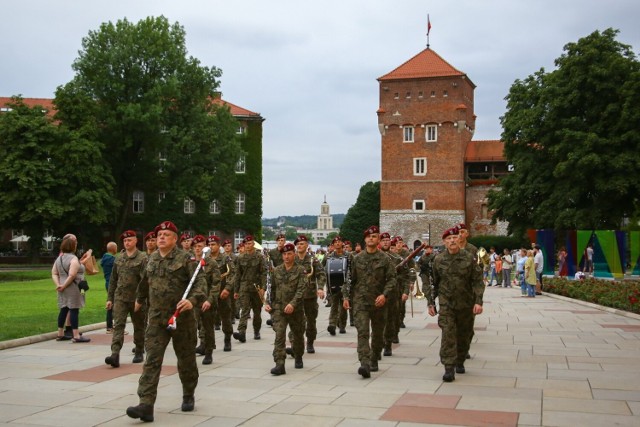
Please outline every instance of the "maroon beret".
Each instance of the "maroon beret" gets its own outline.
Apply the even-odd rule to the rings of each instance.
[[[198,243],[204,243],[206,240],[204,236],[202,235],[197,235],[193,237],[192,244],[194,245]]]
[[[248,235],[244,237],[243,242],[244,243],[245,243],[249,242],[254,241],[254,237],[252,235]]]
[[[189,232],[183,232],[180,237],[180,241],[187,240],[192,238]]]
[[[455,227],[459,230],[463,229],[467,230],[467,227],[465,223],[460,223]]]
[[[391,239],[391,243],[392,245],[396,245],[398,242],[398,241],[397,237],[393,237],[395,238]]]
[[[399,241],[403,241],[403,238],[402,237],[398,235],[399,236],[395,236],[394,239],[397,241],[395,242]]]
[[[459,234],[459,230],[457,227],[453,227],[448,229],[443,233],[442,238],[443,240],[447,238],[448,236],[457,235]]]
[[[128,231],[125,231],[120,235],[120,239],[124,240],[123,239],[131,237],[136,237],[136,232],[132,230],[126,230]]]
[[[351,241],[347,240],[345,240],[344,243],[345,247],[346,245],[350,245],[352,244]]]
[[[375,225],[373,225],[364,231],[364,237],[367,237],[372,234],[377,234],[381,231],[379,231],[379,227]]]
[[[233,242],[229,239],[225,239],[223,242],[223,246],[229,244],[231,245],[232,243]]]
[[[295,247],[294,244],[290,243],[286,243],[283,248],[282,251],[282,253],[295,251]]]
[[[155,231],[150,231],[145,235],[144,240],[145,242],[150,239],[155,238],[157,237]]]
[[[332,241],[332,245],[333,244],[340,241],[341,243],[342,241],[342,237],[340,236],[335,236]]]
[[[304,241],[308,241],[308,237],[307,239],[306,235],[298,235],[298,236],[294,241],[294,245],[297,245],[299,242]]]
[[[209,235],[207,239],[207,244],[218,243],[219,245],[220,239],[218,236],[214,235]],[[230,244],[230,241],[229,242]]]
[[[285,239],[286,239],[286,238],[285,234],[281,233],[280,233],[276,236],[276,240]]]
[[[154,229],[154,230],[156,234],[161,230],[168,230],[172,231],[177,234],[178,234],[178,230],[176,226],[173,222],[169,221],[165,221],[161,223]]]
[[[391,238],[390,233],[386,232],[382,233],[381,232],[380,238],[383,239],[389,239]]]

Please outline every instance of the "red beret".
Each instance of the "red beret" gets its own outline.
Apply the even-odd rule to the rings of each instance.
[[[391,237],[389,233],[387,232],[385,232],[380,235],[381,240],[382,239],[390,239]]]
[[[294,245],[297,245],[299,242],[304,241],[308,241],[308,237],[307,239],[306,235],[298,235],[298,236],[294,241]]]
[[[372,234],[378,234],[379,232],[379,227],[375,225],[373,225],[364,231],[364,237],[366,237]]]
[[[276,236],[276,240],[285,239],[286,239],[286,238],[285,234],[281,233],[280,233]]]
[[[252,235],[248,235],[244,237],[243,242],[244,243],[254,241],[254,237]]]
[[[231,245],[232,243],[233,242],[229,239],[225,239],[223,242],[223,246],[229,244]]]
[[[396,243],[398,241],[403,241],[403,238],[402,237],[398,235],[399,236],[395,236]]]
[[[123,239],[131,237],[136,237],[136,232],[132,230],[126,230],[128,231],[125,231],[120,235],[120,239],[124,240]]]
[[[219,244],[220,240],[220,239],[218,236],[214,235],[209,235],[207,239],[207,244],[211,244],[214,243],[214,242]],[[230,241],[229,242],[230,244]]]
[[[174,232],[174,233],[178,234],[178,230],[176,226],[173,222],[169,221],[165,221],[161,223],[154,229],[154,230],[157,236],[158,231],[163,230],[169,230]]]
[[[455,227],[459,230],[464,229],[465,229],[466,231],[467,227],[464,223],[460,223]]]
[[[391,239],[391,243],[392,245],[396,245],[398,241],[397,237],[393,237],[395,238]]]
[[[238,246],[238,248],[244,247],[245,243],[244,245],[244,242],[240,242],[237,246]]]
[[[345,240],[344,243],[344,245],[350,245],[352,244],[351,241],[347,240]]]
[[[157,237],[155,231],[150,231],[145,235],[144,240],[145,242],[150,239],[155,238]]]
[[[452,235],[457,235],[459,234],[459,230],[457,227],[453,227],[448,229],[443,233],[442,238],[443,240]]]
[[[204,243],[206,240],[204,236],[202,235],[197,235],[193,237],[192,244],[194,245],[198,243]]]
[[[294,244],[290,243],[286,243],[283,248],[282,251],[282,253],[295,251],[295,247]]]
[[[332,243],[332,244],[338,242],[342,242],[342,238],[341,236],[337,236],[333,238]]]
[[[183,232],[181,236],[180,237],[180,241],[187,240],[192,238],[190,234],[187,232]]]

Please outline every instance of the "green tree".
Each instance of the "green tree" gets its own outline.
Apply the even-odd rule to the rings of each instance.
[[[618,228],[625,217],[637,216],[639,207],[640,165],[640,66],[630,47],[615,40],[618,30],[608,29],[602,32],[596,31],[575,43],[569,43],[564,48],[565,53],[555,61],[556,69],[548,73],[542,69],[523,80],[516,80],[507,97],[507,111],[501,119],[506,157],[515,170],[501,180],[501,190],[489,192],[489,207],[495,210],[494,218],[509,221],[512,232],[521,233],[527,228],[584,229]]]
[[[18,96],[8,106],[12,109],[0,115],[0,214],[0,227],[22,229],[30,238],[30,247],[33,255],[38,256],[44,231],[49,230],[58,237],[67,232],[75,232],[81,235],[86,233],[91,224],[103,223],[115,204],[112,194],[112,180],[105,167],[99,145],[85,139],[79,133],[53,123],[42,106],[27,107]]]
[[[125,19],[102,24],[98,31],[91,31],[82,41],[82,48],[72,66],[76,74],[72,81],[58,88],[56,93],[57,119],[101,146],[115,184],[115,196],[121,203],[108,219],[113,235],[125,227],[135,225],[149,229],[159,221],[172,217],[183,228],[202,230],[211,229],[205,222],[210,201],[217,198],[224,206],[232,206],[232,188],[235,177],[234,166],[240,155],[240,146],[235,134],[237,123],[228,110],[215,101],[221,72],[218,68],[202,66],[197,59],[187,55],[184,29],[177,23],[171,25],[165,17],[149,17],[134,24]],[[145,216],[133,215],[133,191],[142,191],[145,195]],[[196,201],[197,215],[184,216],[183,203],[186,198]],[[160,200],[158,193],[166,193],[166,199]],[[146,223],[139,223],[143,217]]]
[[[339,235],[340,234],[336,232],[332,232],[328,234],[327,237],[319,241],[318,244],[322,246],[328,247],[331,243],[335,237]]]
[[[340,230],[342,237],[351,241],[354,247],[356,242],[363,242],[363,231],[373,224],[379,226],[380,200],[380,181],[375,182],[368,182],[361,187],[355,204],[349,208],[346,214]]]

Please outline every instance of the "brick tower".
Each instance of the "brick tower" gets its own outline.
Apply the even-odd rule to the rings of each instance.
[[[430,240],[432,244],[439,244],[441,232],[457,223],[465,221],[466,201],[465,156],[475,128],[474,102],[474,84],[467,75],[452,66],[430,48],[426,48],[403,64],[378,79],[379,84],[380,104],[377,112],[382,154],[380,197],[381,207],[380,220],[381,230],[401,235],[410,247],[419,241]]]

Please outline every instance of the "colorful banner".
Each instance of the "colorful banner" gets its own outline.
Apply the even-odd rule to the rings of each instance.
[[[589,272],[593,272],[593,265],[589,265],[588,261],[587,250],[588,245],[591,243],[594,237],[594,231],[577,230],[577,242],[576,251],[577,269],[578,271]]]
[[[567,253],[565,260],[564,268],[560,271],[559,276],[567,276],[573,278],[578,270],[577,267],[577,234],[575,230],[571,230],[566,232],[565,233],[564,248]]]
[[[544,261],[543,270],[544,275],[555,275],[555,234],[554,230],[548,229],[543,230],[536,230],[536,244],[540,245],[542,249]]]
[[[623,270],[624,238],[624,232],[622,235],[622,242],[618,242],[618,237],[616,231],[606,230],[596,230],[593,234],[595,238],[592,240],[593,254],[593,267],[594,276],[602,278],[623,278],[624,275]],[[619,249],[622,245],[622,251]]]
[[[640,275],[640,231],[629,231],[630,255],[630,274],[635,275]]]

